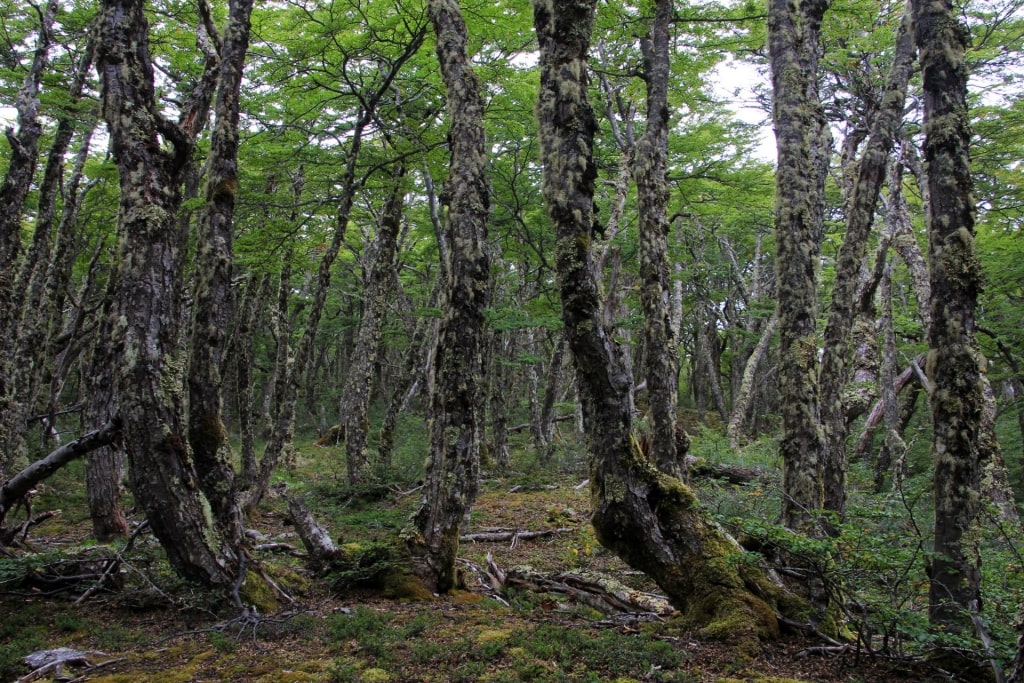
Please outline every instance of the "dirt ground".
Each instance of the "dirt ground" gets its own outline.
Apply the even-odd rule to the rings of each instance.
[[[293,599],[272,612],[239,614],[175,579],[162,563],[156,543],[142,534],[132,551],[121,553],[115,579],[96,590],[97,581],[51,580],[67,557],[109,559],[111,550],[87,543],[88,524],[82,512],[71,509],[29,533],[29,542],[39,553],[0,562],[0,667],[0,680],[27,680],[30,670],[17,662],[31,651],[63,647],[82,652],[82,660],[30,680],[93,681],[342,681],[365,682],[550,681],[831,682],[858,683],[955,680],[918,662],[860,654],[855,647],[835,648],[801,634],[788,633],[781,642],[765,642],[758,653],[739,652],[728,643],[702,642],[673,626],[671,617],[653,620],[603,614],[560,595],[495,591],[484,572],[489,554],[498,567],[526,566],[541,574],[583,570],[610,574],[641,591],[657,592],[657,588],[596,545],[588,526],[589,493],[573,481],[516,489],[507,481],[487,481],[474,509],[469,531],[561,529],[555,534],[530,540],[463,543],[460,553],[465,589],[446,596],[415,596],[393,588],[359,587],[352,577],[312,577],[285,546],[302,550],[283,512],[269,508],[249,522],[261,534],[256,544],[278,544],[275,550],[260,551],[267,572]],[[318,513],[328,520],[337,539],[356,548],[392,538],[417,503],[417,492],[391,490],[372,502],[320,495]],[[26,570],[48,580],[23,580]]]

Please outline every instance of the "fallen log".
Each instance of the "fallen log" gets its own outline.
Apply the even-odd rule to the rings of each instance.
[[[498,592],[506,592],[509,588],[543,593],[554,593],[566,596],[605,614],[630,613],[644,613],[668,616],[676,611],[666,597],[633,589],[608,576],[594,572],[562,572],[548,577],[528,568],[519,567],[502,570],[489,553],[487,559],[487,576],[493,589]]]
[[[507,530],[499,530],[473,533],[460,536],[460,542],[497,542],[512,541],[513,546],[520,540],[529,540],[547,537],[563,533],[568,533],[576,531],[575,529],[565,528],[552,529],[533,531]]]

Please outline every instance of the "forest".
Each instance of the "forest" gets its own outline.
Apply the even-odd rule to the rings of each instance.
[[[1017,0],[706,0],[512,0],[0,0],[0,455],[0,679],[134,681],[963,681],[1024,682],[1024,369],[1024,4]]]

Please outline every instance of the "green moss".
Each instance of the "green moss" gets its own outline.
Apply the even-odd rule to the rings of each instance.
[[[433,600],[433,593],[426,588],[420,580],[411,574],[397,570],[386,574],[383,583],[383,594],[389,598],[404,601],[413,602]]]
[[[363,671],[360,675],[359,680],[363,683],[387,683],[392,680],[392,675],[383,669],[377,668],[370,668]]]
[[[280,610],[280,604],[276,593],[267,581],[255,572],[248,571],[239,593],[244,603],[255,606],[261,614],[269,614]]]

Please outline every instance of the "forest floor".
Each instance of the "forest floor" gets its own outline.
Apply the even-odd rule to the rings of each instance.
[[[213,606],[212,598],[174,578],[154,541],[143,533],[128,551],[88,543],[89,525],[74,467],[48,483],[35,505],[36,514],[59,503],[62,514],[29,531],[28,542],[35,552],[0,560],[0,680],[29,680],[22,658],[33,651],[63,647],[81,651],[89,666],[67,665],[31,680],[184,682],[188,681],[491,682],[538,681],[837,682],[855,683],[950,680],[920,663],[870,657],[851,648],[830,655],[822,642],[792,633],[752,654],[723,642],[703,642],[664,619],[613,618],[559,595],[521,590],[496,593],[485,576],[488,553],[499,568],[527,565],[539,574],[579,571],[608,573],[644,592],[658,590],[597,545],[588,526],[589,493],[576,474],[550,475],[542,486],[506,477],[485,480],[468,531],[560,529],[547,537],[496,542],[464,542],[459,555],[467,589],[443,596],[418,595],[399,586],[374,586],[374,577],[389,561],[379,551],[405,524],[418,501],[417,490],[379,489],[375,496],[356,496],[329,478],[303,484],[305,501],[352,556],[365,555],[366,561],[344,575],[311,576],[300,559],[279,551],[301,547],[279,500],[269,502],[248,524],[262,535],[257,544],[278,543],[277,552],[261,551],[265,571],[295,599],[257,616]],[[114,557],[118,567],[98,591],[96,578]]]

